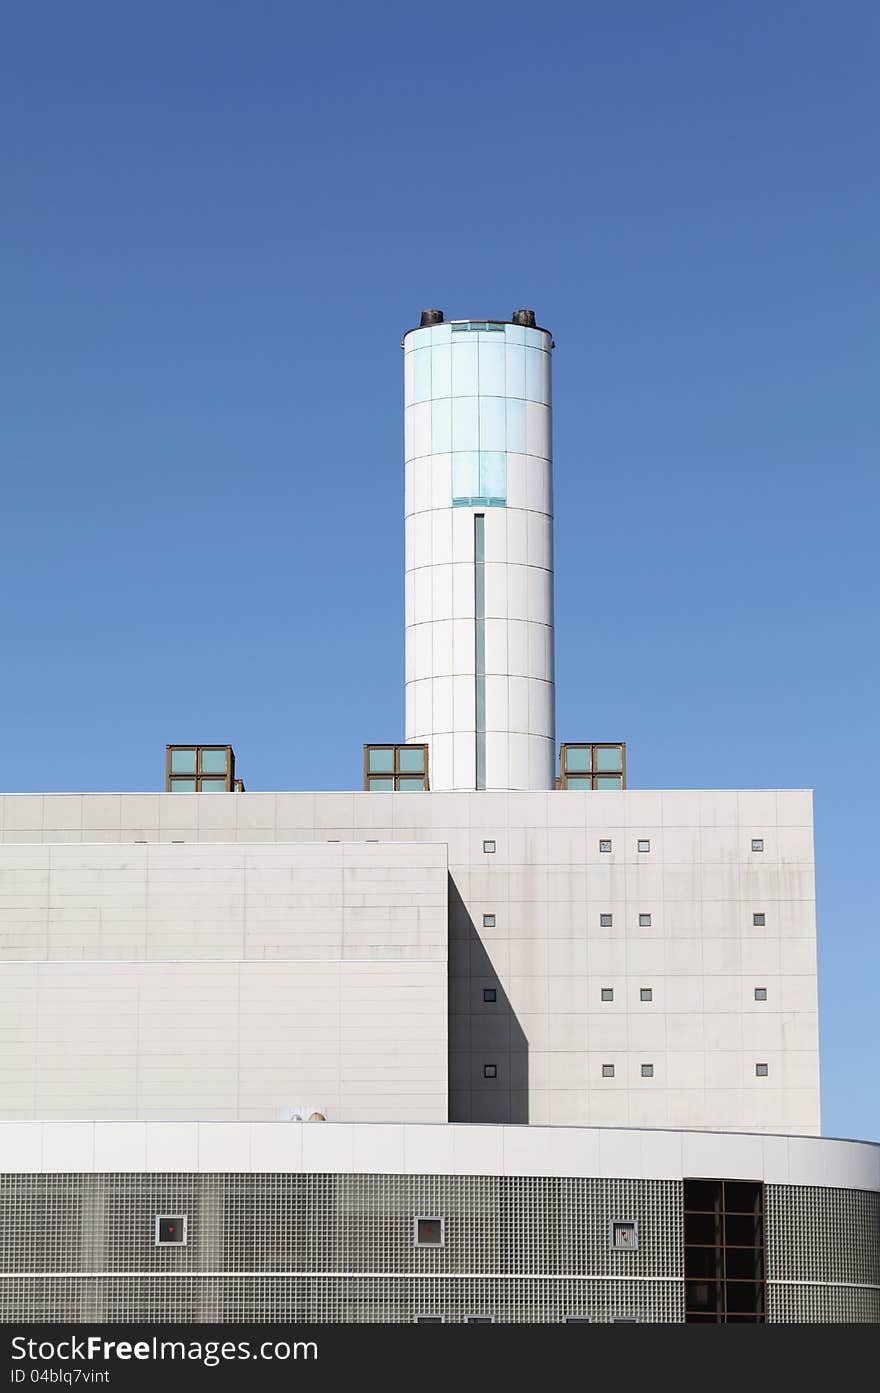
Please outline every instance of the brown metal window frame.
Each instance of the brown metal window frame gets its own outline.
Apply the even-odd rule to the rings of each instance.
[[[560,747],[559,760],[559,772],[556,785],[560,791],[568,788],[567,780],[569,776],[581,779],[589,778],[591,791],[613,791],[600,789],[596,781],[601,778],[617,777],[617,771],[597,771],[596,766],[596,750],[607,749],[621,750],[621,767],[619,774],[621,781],[620,790],[625,790],[627,786],[626,775],[626,742],[603,741],[597,742],[563,742]],[[567,771],[567,753],[568,749],[590,749],[590,771]],[[586,788],[580,791],[589,791]]]
[[[685,1322],[718,1323],[762,1323],[766,1322],[765,1210],[763,1182],[755,1180],[726,1180],[718,1178],[686,1177],[682,1182],[683,1211]],[[710,1283],[716,1290],[716,1310],[712,1312],[687,1306],[690,1285],[697,1282]],[[720,1204],[716,1201],[712,1208],[698,1208],[688,1204],[686,1196],[689,1182],[715,1186],[720,1192]],[[693,1225],[689,1242],[688,1219],[700,1215],[715,1216],[716,1239],[711,1243],[693,1242]],[[757,1238],[751,1243],[731,1242],[727,1241],[728,1215],[735,1219],[749,1218],[753,1221]],[[728,1276],[728,1252],[754,1255],[755,1275],[746,1277]],[[752,1287],[757,1296],[753,1309],[729,1309],[729,1286]],[[713,1277],[689,1273],[688,1253],[713,1254],[717,1275]],[[749,1209],[738,1207],[734,1204],[728,1206],[728,1187],[752,1187],[758,1202]]]
[[[196,792],[201,792],[203,778],[215,783],[222,775],[215,773],[202,773],[202,756],[204,751],[223,751],[226,758],[226,768],[224,782],[226,792],[233,791],[237,783],[242,785],[239,791],[243,791],[243,783],[235,778],[235,759],[233,747],[227,744],[166,744],[166,768],[165,791],[174,792],[173,783],[179,780],[196,781]],[[186,774],[179,772],[172,774],[172,758],[174,753],[181,751],[195,753],[195,774]]]
[[[422,750],[424,760],[423,787],[426,792],[430,789],[429,776],[429,746],[425,743],[402,743],[376,743],[364,744],[363,769],[363,791],[400,791],[399,779],[414,779],[420,776],[417,773],[400,769],[400,750]],[[374,750],[389,750],[393,752],[393,771],[370,773],[369,764],[370,752]],[[371,777],[376,778],[393,778],[393,789],[389,790],[370,789],[369,781]]]

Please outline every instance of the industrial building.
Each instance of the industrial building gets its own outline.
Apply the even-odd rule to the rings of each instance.
[[[357,792],[246,792],[227,744],[168,745],[164,792],[0,795],[0,1193],[0,1320],[407,1322],[880,1321],[880,1146],[821,1138],[812,798],[809,790],[645,790],[629,786],[622,732],[555,731],[551,335],[524,309],[507,321],[451,321],[433,309],[405,336],[406,722],[402,741],[365,742]]]

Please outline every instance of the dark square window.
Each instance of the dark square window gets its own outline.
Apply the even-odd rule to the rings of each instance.
[[[767,1063],[756,1063],[755,1068],[755,1075],[758,1077],[767,1077],[769,1074],[769,1067]]]
[[[644,1003],[652,1002],[653,998],[653,989],[649,988],[640,988],[640,1001]]]
[[[483,927],[496,927],[496,917],[494,913],[485,913],[483,916]]]
[[[639,926],[642,927],[651,926],[652,920],[650,913],[639,913]]]
[[[497,998],[497,992],[495,988],[487,988],[489,987],[483,989],[483,999],[484,1003],[495,1003]]]
[[[723,1310],[723,1284],[719,1281],[687,1281],[685,1285],[685,1295],[686,1311],[691,1312],[721,1314]]]
[[[763,838],[753,838],[751,842],[751,850],[754,852],[764,852],[764,842]]]
[[[764,926],[766,923],[766,917],[764,913],[753,913],[753,926]]]
[[[611,927],[613,923],[613,917],[611,913],[600,913],[600,926],[605,927]]]
[[[171,1216],[156,1216],[155,1225],[155,1245],[185,1245],[187,1240],[187,1217],[179,1215]]]
[[[762,1188],[760,1182],[744,1181],[726,1181],[724,1185],[724,1209],[729,1212],[751,1215],[762,1212]]]
[[[599,853],[610,853],[612,850],[612,843],[610,839],[600,839],[599,844]]]
[[[684,1207],[686,1211],[713,1212],[721,1208],[722,1187],[720,1182],[712,1180],[685,1179],[683,1183],[684,1199]]]
[[[713,1246],[721,1243],[721,1216],[717,1213],[688,1213],[685,1228],[686,1236],[688,1244]]]
[[[418,1247],[443,1247],[445,1240],[445,1220],[440,1217],[428,1217],[418,1216],[414,1222],[414,1244]]]
[[[601,1070],[603,1078],[613,1078],[615,1075],[615,1066],[611,1063],[602,1064]]]
[[[743,1280],[754,1282],[761,1279],[763,1263],[761,1250],[753,1247],[738,1247],[728,1246],[725,1250],[725,1261],[726,1275],[728,1279]]]
[[[487,854],[491,854],[496,852],[496,844],[495,840],[489,839],[484,839],[483,844],[483,852]]]
[[[641,1076],[644,1078],[652,1078],[654,1075],[654,1066],[650,1063],[643,1063],[641,1066]]]
[[[638,839],[637,846],[638,852],[643,853],[651,852],[651,844],[649,839]]]
[[[613,988],[607,987],[600,988],[600,998],[602,1002],[612,1002],[614,998],[614,993]]]
[[[754,999],[757,1001],[765,1001],[768,999],[767,990],[765,987],[756,987],[754,990]]]
[[[484,1064],[483,1071],[484,1078],[489,1079],[495,1079],[497,1076],[497,1066],[494,1064]]]
[[[728,1246],[753,1248],[761,1245],[761,1220],[759,1216],[747,1214],[732,1214],[728,1213],[725,1217],[725,1241]]]
[[[763,1309],[763,1287],[761,1283],[734,1281],[727,1281],[725,1285],[725,1296],[728,1313],[760,1313]]]
[[[721,1248],[712,1246],[686,1246],[685,1251],[685,1278],[719,1281],[723,1277]]]

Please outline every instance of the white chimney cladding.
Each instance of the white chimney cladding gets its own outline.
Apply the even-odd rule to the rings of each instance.
[[[432,790],[550,790],[555,784],[551,383],[552,334],[535,326],[532,311],[516,310],[512,322],[476,320],[442,322],[441,311],[423,312],[421,325],[405,335],[406,742],[429,744]]]

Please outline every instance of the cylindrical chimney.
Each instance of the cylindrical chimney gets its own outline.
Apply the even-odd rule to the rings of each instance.
[[[551,334],[535,327],[533,311],[516,311],[521,322],[475,321],[423,324],[405,335],[406,609],[406,742],[430,745],[431,789],[553,789],[555,777],[555,734],[551,421]]]

